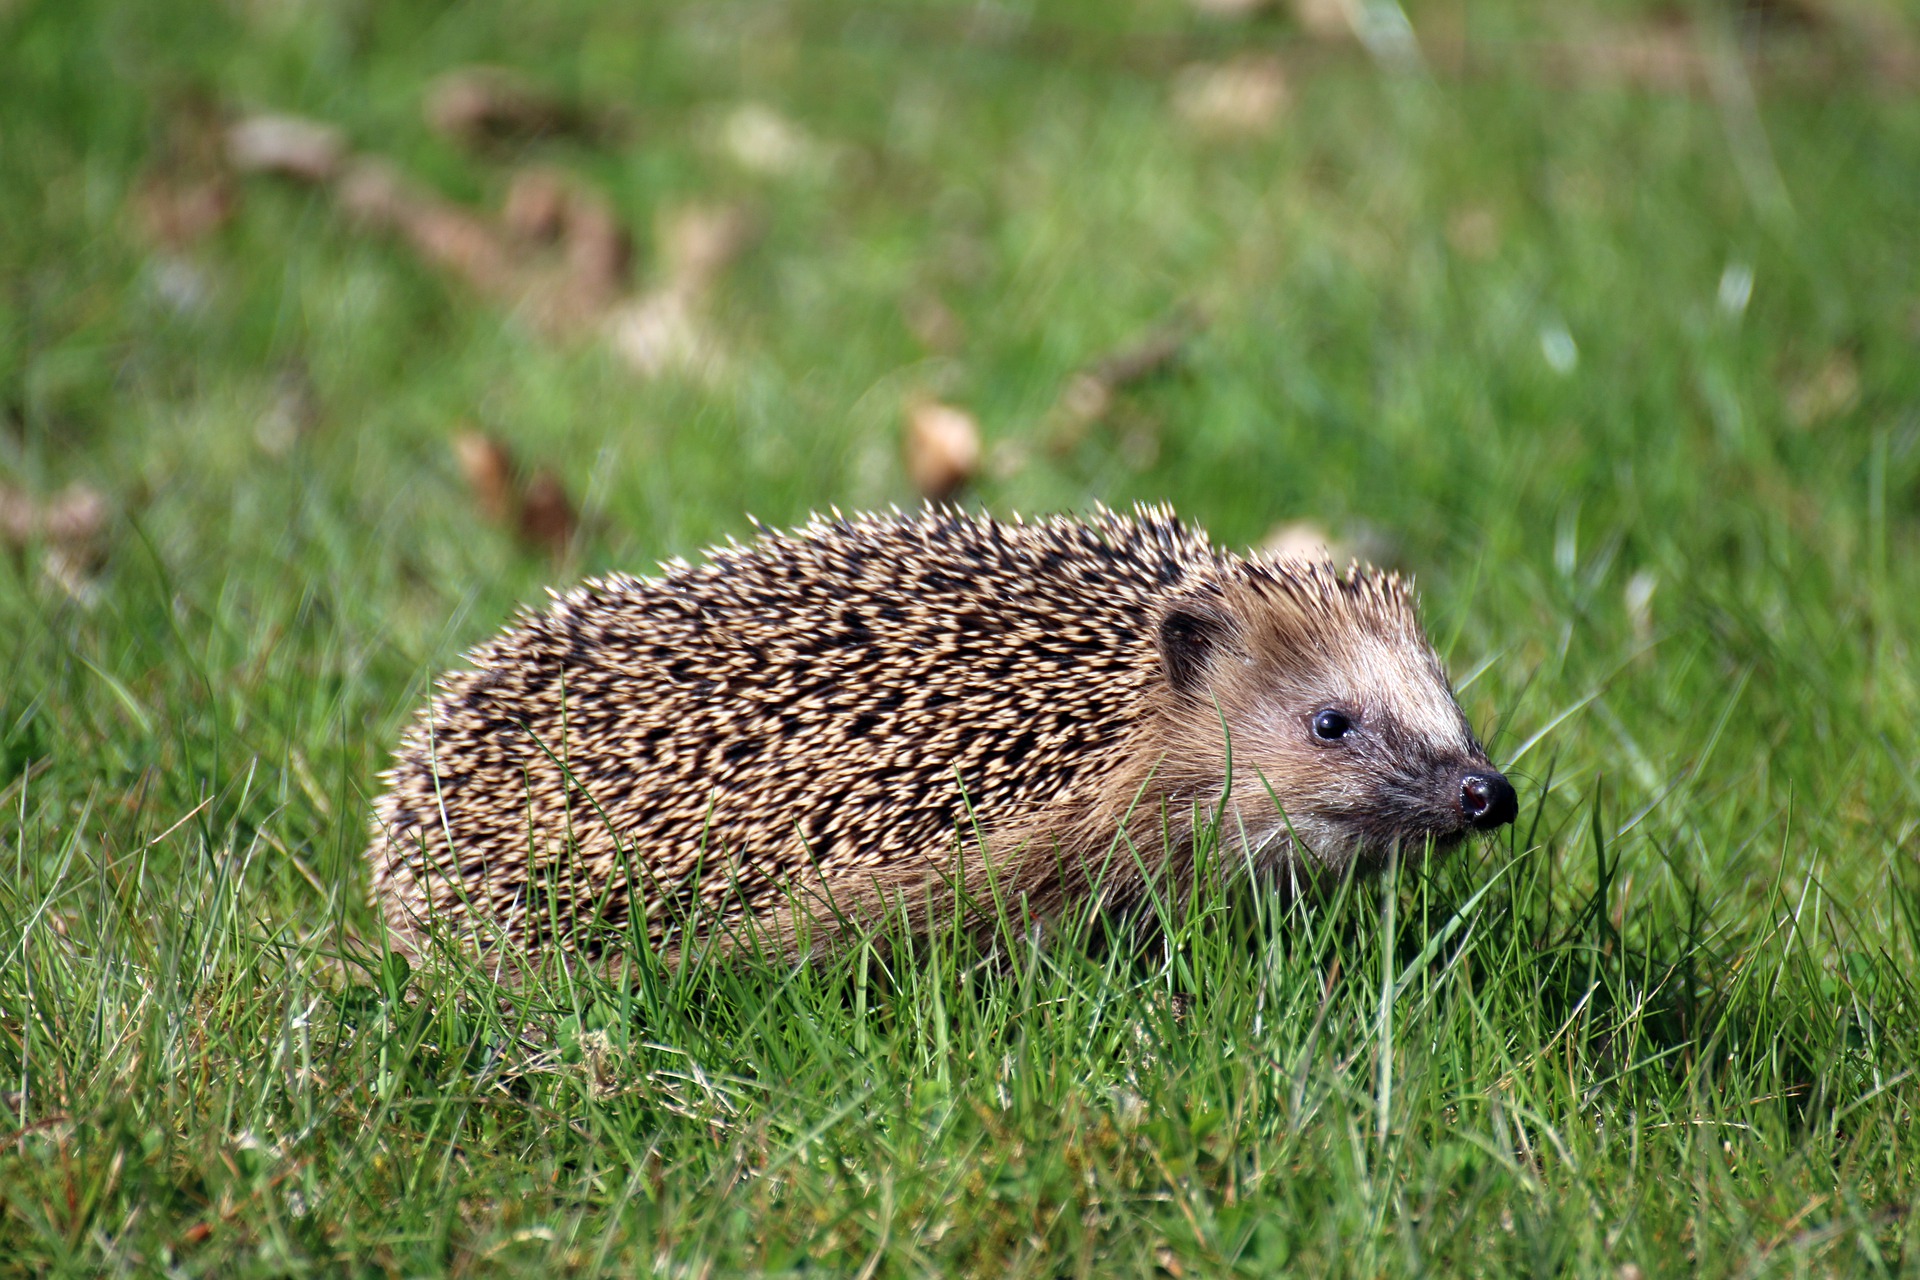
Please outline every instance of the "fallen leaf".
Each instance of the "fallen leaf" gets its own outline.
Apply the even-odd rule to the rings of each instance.
[[[497,220],[443,199],[414,185],[387,161],[364,157],[350,165],[339,187],[340,206],[366,228],[400,234],[428,264],[454,276],[493,300],[522,307],[535,326],[551,334],[566,336],[591,331],[626,292],[632,256],[631,241],[608,202],[598,194],[552,170],[528,170],[510,186],[503,215]],[[557,260],[549,251],[556,243],[561,252]]]
[[[512,457],[506,446],[482,432],[469,429],[456,432],[450,442],[459,468],[473,494],[481,513],[492,523],[506,524],[519,504]]]
[[[223,175],[196,179],[184,179],[158,172],[151,172],[136,185],[132,198],[133,215],[142,238],[150,245],[174,251],[182,250],[224,227],[236,213],[240,199],[231,181]]]
[[[16,549],[37,541],[46,541],[71,545],[91,542],[104,530],[109,513],[107,501],[99,491],[82,482],[73,482],[48,499],[42,499],[14,486],[0,484],[0,537]]]
[[[913,486],[927,499],[940,502],[952,496],[978,472],[983,452],[979,428],[973,417],[961,409],[935,401],[923,400],[908,404],[904,445],[906,467]]]
[[[129,203],[137,232],[148,245],[176,252],[196,243],[225,225],[238,210],[239,192],[226,165],[221,110],[216,100],[194,91],[171,100],[163,109],[164,132],[154,148],[130,194]]]
[[[339,173],[348,153],[343,133],[332,126],[296,116],[266,114],[246,117],[228,127],[226,134],[226,157],[234,169],[243,173],[266,173],[314,184],[329,182]]]
[[[105,556],[102,538],[111,512],[105,496],[84,482],[74,482],[45,500],[14,486],[0,484],[0,538],[16,555],[31,546],[38,546],[42,575],[78,603],[89,608],[99,601],[99,591],[93,579]]]
[[[570,550],[578,525],[576,512],[559,478],[551,471],[541,470],[530,479],[521,498],[516,527],[518,534],[526,543],[545,550],[556,560],[564,559]]]
[[[569,553],[580,524],[577,513],[559,477],[549,469],[540,469],[522,486],[513,456],[505,444],[481,431],[469,428],[454,432],[450,440],[457,463],[483,516],[493,523],[510,529],[521,542],[560,561]]]
[[[412,185],[395,167],[383,160],[363,158],[350,165],[339,187],[340,206],[369,229],[397,232],[429,265],[454,274],[478,290],[499,297],[513,298],[522,282],[516,268],[515,255],[500,232],[485,218]]]
[[[1110,388],[1119,389],[1133,384],[1168,368],[1179,358],[1196,331],[1204,325],[1204,320],[1195,312],[1182,312],[1132,344],[1117,350],[1097,361],[1089,372]]]
[[[474,66],[448,72],[431,83],[424,100],[424,116],[430,128],[443,137],[474,150],[557,133],[581,131],[585,123],[580,113],[518,72],[504,67]]]
[[[632,241],[609,203],[597,193],[576,186],[565,203],[560,238],[564,254],[564,270],[573,295],[572,302],[584,312],[599,313],[626,290],[632,262]]]
[[[561,237],[569,215],[571,184],[564,173],[551,167],[540,166],[521,169],[512,177],[502,211],[502,222],[508,233],[533,243],[553,243]]]
[[[627,293],[632,259],[632,241],[605,198],[579,184],[561,181],[555,208],[553,237],[561,251],[560,262],[550,265],[533,260],[539,244],[525,235],[513,235],[531,251],[522,258],[524,300],[531,320],[547,332],[566,335],[585,332],[602,321],[612,307]],[[519,183],[510,193],[502,221],[512,234],[516,230],[534,231],[549,211],[539,207],[548,197],[544,181],[535,181],[531,190]],[[521,207],[514,209],[516,191]]]
[[[1182,311],[1131,343],[1091,363],[1071,378],[1048,418],[1047,438],[1055,453],[1070,452],[1084,439],[1088,428],[1109,415],[1119,391],[1168,369],[1178,360],[1195,333],[1204,326],[1204,318],[1196,312]]]
[[[414,183],[389,161],[361,156],[348,163],[335,191],[340,209],[365,229],[399,235],[429,265],[457,278],[491,300],[518,307],[537,328],[554,337],[598,333],[624,363],[645,378],[679,371],[710,380],[725,366],[723,346],[703,319],[704,302],[719,274],[737,258],[758,232],[756,221],[743,206],[695,204],[666,210],[658,218],[657,240],[660,280],[638,296],[629,292],[632,241],[607,200],[584,185],[548,168],[526,169],[513,178],[500,218],[491,218],[444,199]]]

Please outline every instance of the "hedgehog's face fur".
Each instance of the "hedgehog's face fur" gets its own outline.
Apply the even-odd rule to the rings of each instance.
[[[1330,565],[1251,562],[1226,580],[1173,599],[1159,615],[1156,640],[1165,681],[1160,697],[1161,762],[1173,792],[1209,807],[1220,802],[1223,778],[1231,778],[1222,833],[1271,866],[1304,854],[1310,863],[1336,872],[1352,862],[1379,863],[1399,848],[1413,853],[1454,844],[1471,831],[1496,829],[1516,816],[1514,790],[1489,760],[1458,706],[1439,660],[1418,624],[1409,592],[1397,577],[1357,568],[1339,576]]]

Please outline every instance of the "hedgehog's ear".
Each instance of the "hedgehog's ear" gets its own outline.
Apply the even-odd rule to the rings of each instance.
[[[1173,601],[1161,619],[1157,631],[1157,645],[1168,682],[1181,694],[1195,694],[1204,686],[1209,669],[1220,653],[1238,645],[1238,627],[1232,615],[1217,601],[1197,596],[1187,596]]]

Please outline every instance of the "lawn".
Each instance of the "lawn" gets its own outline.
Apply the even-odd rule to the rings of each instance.
[[[1321,3],[1222,15],[1175,1],[702,3],[0,0],[0,1271],[67,1274],[1260,1275],[1920,1275],[1920,686],[1920,19],[1864,1],[1560,7],[1450,0],[1355,4],[1360,41]],[[915,503],[902,433],[935,402],[962,412],[982,439],[958,501],[1001,514],[1166,500],[1234,548],[1298,523],[1418,578],[1428,625],[1523,810],[1499,839],[1287,905],[1233,882],[1205,885],[1135,946],[1085,919],[988,949],[952,936],[795,967],[747,958],[628,975],[555,968],[516,986],[457,962],[410,968],[384,956],[361,860],[378,770],[431,679],[553,585],[674,557],[818,510]],[[294,114],[325,132],[241,148],[228,128]]]

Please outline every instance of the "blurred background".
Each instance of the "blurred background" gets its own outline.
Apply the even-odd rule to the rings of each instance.
[[[1920,9],[1872,0],[760,0],[0,0],[0,1270],[58,1274],[1069,1274],[1896,1274],[1918,1257],[1920,827]],[[547,986],[381,960],[362,857],[378,770],[435,676],[555,585],[686,555],[753,527],[929,497],[1006,515],[1166,500],[1224,544],[1362,556],[1412,573],[1466,709],[1522,798],[1509,832],[1246,933],[1225,913],[1131,967],[1065,946],[999,965],[900,966],[868,1005],[868,961],[560,974]]]
[[[1908,9],[1856,0],[1524,5],[1496,0],[1210,0],[548,4],[250,0],[202,4],[0,1],[0,628],[10,635],[0,779],[15,805],[37,769],[53,816],[110,796],[132,815],[203,802],[282,850],[281,910],[355,878],[371,776],[429,678],[553,584],[686,554],[763,521],[939,498],[1006,514],[1167,500],[1230,546],[1330,547],[1414,572],[1468,708],[1552,830],[1607,792],[1651,877],[1699,875],[1730,892],[1781,857],[1867,890],[1906,865],[1912,801],[1920,339],[1920,27]]]

